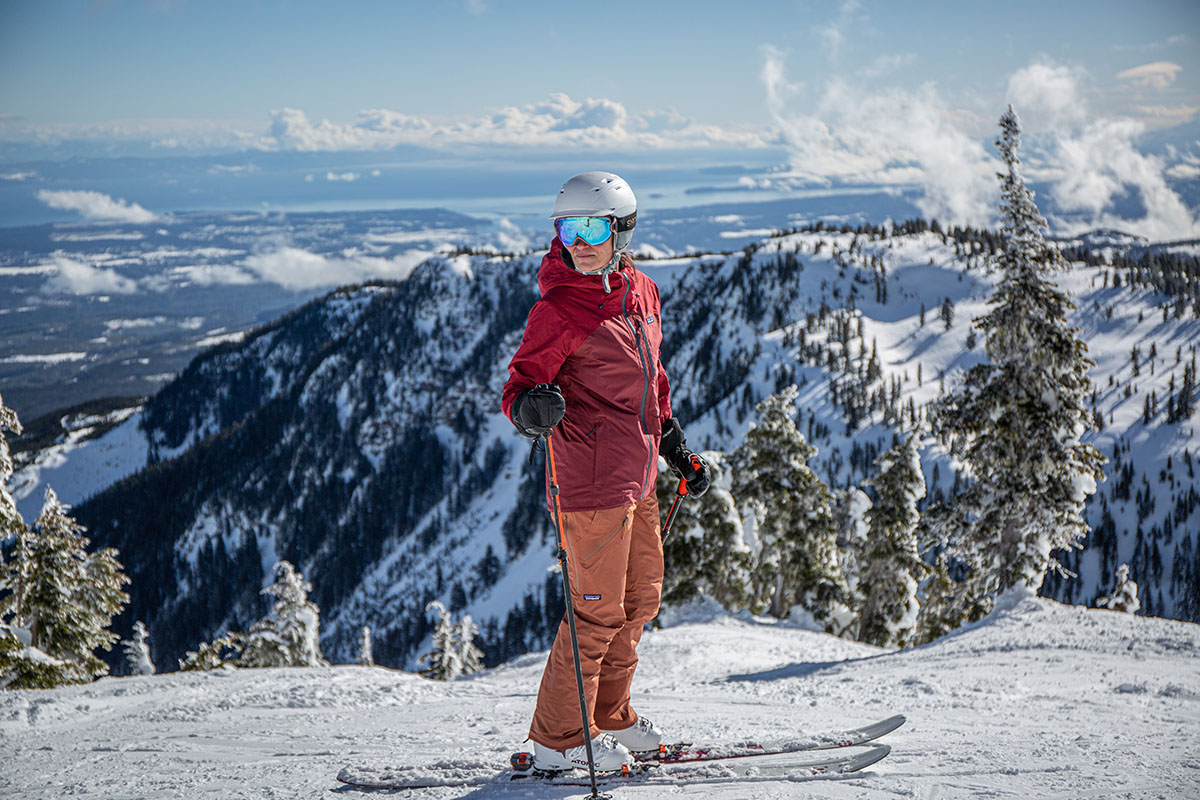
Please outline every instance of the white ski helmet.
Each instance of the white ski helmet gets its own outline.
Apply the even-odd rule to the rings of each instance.
[[[562,187],[557,195],[551,219],[574,216],[614,217],[616,222],[616,240],[614,244],[614,257],[629,245],[636,222],[637,207],[636,198],[627,181],[612,172],[592,171],[579,174],[569,179]]]

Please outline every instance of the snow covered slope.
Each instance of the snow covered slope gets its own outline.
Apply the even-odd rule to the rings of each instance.
[[[490,664],[545,645],[560,607],[547,515],[541,509],[541,464],[498,411],[498,396],[533,295],[538,254],[522,257],[463,255],[431,258],[405,281],[339,290],[245,337],[207,352],[149,402],[137,420],[154,464],[77,507],[98,542],[119,547],[132,578],[132,608],[117,624],[122,635],[135,618],[147,621],[156,648],[173,659],[206,638],[255,620],[262,612],[258,591],[276,558],[289,558],[311,579],[323,616],[323,645],[333,658],[350,658],[362,624],[372,625],[381,663],[413,666],[429,628],[424,605],[433,598],[479,622]],[[662,288],[666,362],[674,403],[693,447],[733,451],[751,422],[755,403],[790,383],[799,383],[798,424],[819,451],[813,468],[836,489],[862,485],[897,432],[921,426],[926,404],[983,354],[980,344],[969,347],[971,320],[983,312],[996,275],[985,268],[999,238],[992,232],[933,229],[916,222],[897,229],[806,230],[771,236],[736,252],[639,261]],[[1080,579],[1047,582],[1048,595],[1086,604],[1109,590],[1116,565],[1129,561],[1148,614],[1200,620],[1200,486],[1193,467],[1194,415],[1173,415],[1200,339],[1195,312],[1133,280],[1135,268],[1078,264],[1060,277],[1079,307],[1072,321],[1082,329],[1095,362],[1093,406],[1105,429],[1091,439],[1112,462],[1086,513],[1096,533],[1068,562]],[[926,439],[921,453],[932,500],[952,492],[958,475],[941,449]]]
[[[1073,800],[1080,798],[1194,798],[1200,791],[1200,626],[1061,605],[1043,598],[1013,598],[984,621],[919,649],[891,653],[776,623],[694,610],[690,618],[645,635],[634,693],[636,708],[674,735],[697,741],[779,737],[854,726],[897,712],[907,714],[909,723],[886,738],[893,755],[863,774],[808,781],[766,778],[674,789],[670,796],[702,798],[832,798],[859,799],[1001,797]],[[88,686],[0,693],[0,786],[5,796],[28,798],[315,798],[371,795],[339,788],[333,777],[345,763],[412,764],[455,758],[504,765],[511,750],[522,748],[545,653],[534,653],[459,682],[439,683],[381,668],[341,667],[178,674],[141,678],[107,678]],[[581,789],[516,786],[464,790],[438,789],[404,794],[414,799],[579,797]],[[617,788],[620,798],[659,798],[662,787]]]

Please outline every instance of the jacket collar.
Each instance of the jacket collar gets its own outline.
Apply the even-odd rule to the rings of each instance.
[[[552,289],[561,285],[567,285],[590,291],[600,290],[605,293],[611,291],[609,284],[609,276],[598,273],[582,273],[574,267],[569,251],[556,236],[551,243],[549,252],[543,258],[538,275],[538,283],[540,292],[543,297]],[[624,274],[626,269],[626,261],[622,255],[612,274]]]

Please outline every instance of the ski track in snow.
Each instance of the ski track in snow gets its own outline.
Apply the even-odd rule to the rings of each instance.
[[[633,696],[636,707],[673,735],[697,741],[782,738],[855,727],[897,712],[908,715],[908,724],[881,740],[893,746],[892,756],[861,774],[805,781],[759,777],[731,783],[611,788],[619,798],[921,798],[1200,798],[1200,625],[1074,607],[1029,597],[933,644],[907,651],[887,651],[768,621],[701,610],[665,629],[645,634]],[[343,788],[333,777],[346,764],[418,766],[438,761],[505,765],[510,752],[522,747],[544,658],[540,652],[455,683],[434,683],[411,673],[347,666],[318,669],[249,670],[106,679],[83,687],[0,693],[0,796],[17,798],[344,798],[398,796],[420,800],[459,798],[562,798],[587,796],[579,787],[512,785],[385,792]]]

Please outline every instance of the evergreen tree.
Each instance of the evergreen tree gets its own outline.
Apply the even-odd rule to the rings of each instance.
[[[1142,607],[1138,595],[1138,584],[1129,578],[1129,565],[1122,563],[1116,570],[1114,590],[1110,596],[1102,596],[1097,599],[1097,607],[1106,608],[1125,613],[1134,614]]]
[[[462,673],[462,663],[460,649],[457,645],[458,632],[449,612],[441,602],[433,600],[426,606],[426,610],[437,614],[437,619],[432,636],[432,649],[421,656],[420,662],[427,665],[421,670],[421,674],[433,680],[452,680]]]
[[[8,487],[8,483],[14,473],[14,466],[5,431],[20,435],[23,429],[16,412],[4,405],[2,396],[0,398],[0,542],[5,542],[15,538],[18,549],[28,533],[27,527],[17,508],[15,500]],[[19,583],[24,577],[18,573],[16,582],[10,588],[19,595],[23,592]],[[0,569],[4,568],[2,552],[0,553]],[[19,553],[15,556],[19,563],[22,559]]]
[[[872,504],[867,494],[857,487],[849,486],[844,489],[831,491],[832,498],[831,507],[835,528],[838,532],[837,541],[838,556],[841,573],[847,588],[845,607],[834,621],[832,632],[839,636],[854,636],[858,619],[857,610],[861,607],[866,586],[862,572],[868,541],[869,528],[866,516]]]
[[[684,604],[702,594],[711,597],[731,612],[745,609],[750,602],[750,585],[751,551],[744,541],[742,523],[733,497],[729,490],[729,468],[723,453],[707,451],[702,455],[709,467],[711,489],[699,498],[690,496],[680,501],[675,519],[664,543],[665,576],[662,595],[664,605]],[[657,489],[660,507],[665,516],[676,495],[679,480],[666,468],[660,469]]]
[[[135,623],[132,633],[132,639],[122,641],[123,646],[127,661],[128,674],[136,676],[146,676],[155,674],[155,666],[151,660],[147,636],[147,630],[143,622],[139,620]]]
[[[921,589],[916,633],[913,644],[926,644],[951,632],[968,620],[959,600],[958,586],[949,574],[948,558],[945,553],[941,553],[933,567],[929,568],[929,577]]]
[[[475,637],[480,631],[469,615],[463,615],[455,629],[454,644],[457,650],[460,674],[470,674],[478,671],[482,666],[482,652],[475,644]]]
[[[752,608],[783,619],[797,603],[807,609],[817,622],[829,628],[846,605],[847,587],[841,574],[836,543],[837,533],[830,506],[831,492],[806,463],[818,452],[804,438],[794,423],[794,404],[799,391],[794,384],[757,404],[758,419],[735,452],[732,491],[747,524],[745,529],[755,562],[751,580]]]
[[[951,555],[970,568],[968,596],[989,599],[1015,585],[1039,588],[1048,569],[1061,568],[1051,551],[1076,547],[1089,530],[1082,514],[1085,500],[1103,476],[1099,451],[1079,439],[1094,423],[1085,403],[1092,386],[1086,372],[1091,365],[1078,330],[1067,326],[1066,314],[1074,306],[1049,276],[1066,266],[1059,252],[1044,240],[1045,223],[1018,169],[1019,122],[1011,107],[1001,118],[1000,153],[1005,166],[1001,178],[1004,247],[996,262],[1003,275],[990,302],[992,310],[972,323],[982,334],[989,362],[975,366],[966,375],[962,385],[935,405],[931,419],[934,431],[968,469],[972,482],[958,497],[953,508],[938,521]]]
[[[282,560],[275,565],[276,583],[261,592],[275,598],[270,614],[252,625],[247,635],[241,662],[247,667],[301,667],[328,666],[321,655],[319,645],[319,609],[307,596],[312,587],[289,561]]]
[[[32,535],[18,511],[15,500],[8,487],[14,468],[5,432],[22,433],[22,427],[16,412],[4,405],[0,396],[0,543],[11,540],[13,562],[6,564],[0,549],[0,688],[49,688],[71,680],[72,671],[70,665],[33,647],[30,631],[21,627],[23,598],[30,560],[28,548]]]
[[[29,651],[16,656],[9,637],[6,659],[50,657],[49,672],[41,672],[40,680],[81,683],[108,672],[108,666],[93,653],[96,648],[110,649],[117,636],[107,629],[112,619],[130,599],[120,588],[128,582],[112,548],[89,554],[84,529],[69,514],[52,489],[47,489],[45,503],[32,531],[22,526],[17,532],[13,562],[7,566],[1,585],[10,591],[0,602],[0,613],[9,618],[13,636]],[[7,684],[17,689],[15,680]]]
[[[361,632],[359,651],[357,662],[360,665],[370,667],[375,666],[373,655],[371,627],[367,626],[363,626]]]
[[[914,437],[910,435],[876,460],[877,472],[871,482],[876,492],[876,501],[867,513],[869,532],[862,560],[862,581],[864,597],[859,619],[858,640],[881,646],[903,646],[909,643],[915,631],[919,607],[917,589],[926,569],[918,553],[916,531],[919,518],[917,504],[925,495],[926,488]]]
[[[246,643],[246,635],[239,632],[231,631],[209,643],[201,643],[195,651],[187,651],[185,658],[179,660],[180,671],[207,671],[217,669],[232,669],[237,666]]]

